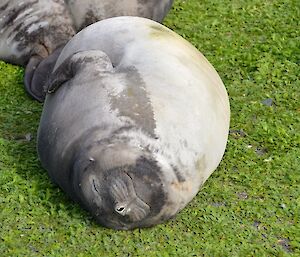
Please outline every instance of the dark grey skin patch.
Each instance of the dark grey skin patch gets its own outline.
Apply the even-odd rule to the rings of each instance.
[[[138,71],[135,67],[131,66],[131,67],[124,69],[117,69],[116,72],[120,73],[125,75],[124,82],[127,88],[119,95],[117,97],[111,96],[112,102],[112,108],[118,110],[121,116],[129,117],[144,130],[153,137],[155,137],[155,133],[154,131],[156,126],[152,107],[150,99],[147,95],[146,85],[144,81]]]

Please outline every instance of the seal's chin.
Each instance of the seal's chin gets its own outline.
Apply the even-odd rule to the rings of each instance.
[[[158,175],[159,173],[158,167],[154,161],[150,161],[144,158],[139,158],[135,165],[122,166],[103,171],[99,170],[96,163],[85,169],[78,188],[80,192],[80,202],[89,210],[99,223],[107,227],[124,230],[133,229],[137,227],[147,227],[151,226],[155,217],[161,210],[165,202],[165,194],[162,182]]]

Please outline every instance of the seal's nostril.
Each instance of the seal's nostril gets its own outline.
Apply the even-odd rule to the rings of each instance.
[[[124,207],[120,207],[116,209],[118,210],[116,211],[120,212],[124,211],[125,208]]]
[[[126,212],[129,211],[129,210],[126,211],[125,206],[119,206],[115,208],[115,211],[119,214],[123,216],[124,216],[128,213]]]

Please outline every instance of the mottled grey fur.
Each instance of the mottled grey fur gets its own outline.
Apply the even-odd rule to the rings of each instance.
[[[114,16],[129,15],[145,17],[160,21],[164,18],[171,6],[172,0],[151,0],[147,1],[135,0],[123,0],[119,1],[107,0],[88,0],[86,1],[80,0],[3,0],[0,3],[0,59],[16,64],[26,66],[25,79],[25,89],[35,99],[42,102],[45,95],[44,90],[44,84],[51,72],[62,46],[79,30],[97,21]],[[48,59],[43,63],[44,58]]]
[[[65,0],[66,4],[67,4],[72,15],[77,29],[81,29],[97,21],[112,17],[123,16],[136,16],[148,18],[154,20],[161,23],[165,16],[168,12],[171,7],[173,0],[120,0],[116,1],[108,0]]]

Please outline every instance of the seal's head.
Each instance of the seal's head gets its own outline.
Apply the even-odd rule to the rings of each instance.
[[[134,149],[130,149],[123,144],[111,146],[104,149],[97,144],[86,150],[75,160],[72,175],[72,179],[73,189],[79,201],[85,208],[89,210],[99,223],[110,228],[127,230],[139,227],[146,227],[156,224],[154,223],[155,217],[159,214],[165,203],[166,194],[160,169],[156,162],[152,159],[144,156],[140,156],[136,159],[137,153]]]

